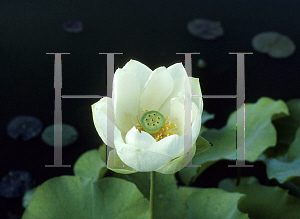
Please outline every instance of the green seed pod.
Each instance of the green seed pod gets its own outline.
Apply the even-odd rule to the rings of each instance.
[[[157,111],[148,111],[142,116],[141,120],[141,124],[144,130],[148,132],[150,134],[154,134],[158,132],[163,126],[165,121],[165,119],[163,115]]]

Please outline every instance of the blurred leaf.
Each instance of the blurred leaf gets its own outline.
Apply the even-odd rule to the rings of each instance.
[[[149,218],[149,204],[148,200],[143,198],[141,194],[134,184],[131,183],[124,180],[113,178],[105,178],[93,183],[90,179],[85,179],[75,176],[62,176],[53,178],[45,182],[37,189],[29,205],[25,211],[22,218],[25,219],[56,219],[65,218],[80,219],[84,218],[95,219],[113,219],[117,218],[120,219],[135,218],[140,219]]]
[[[258,158],[263,161],[266,165],[267,166],[267,170],[266,170],[268,178],[271,179],[275,178],[279,183],[283,183],[289,180],[298,176],[300,176],[300,126],[297,130],[296,134],[295,139],[290,146],[286,154],[284,155],[279,156],[275,158],[268,158],[263,154]]]
[[[205,123],[209,120],[214,119],[215,115],[214,114],[210,114],[206,111],[205,110],[202,112],[201,121],[201,125],[202,123],[200,133],[199,135],[202,135],[206,130],[207,132],[208,128],[204,126],[204,122]]]
[[[208,162],[208,163],[201,165],[201,168],[193,167],[187,167],[183,169],[180,171],[179,172],[180,177],[184,184],[189,185],[193,182],[195,178],[190,176],[199,176],[200,174],[200,173],[196,171],[203,171],[208,167],[211,166],[206,164],[210,164],[213,162]],[[210,148],[213,145],[210,143],[205,139],[200,136],[199,136],[196,142],[196,152],[195,156],[198,154],[203,152]],[[205,167],[206,165],[207,167]]]
[[[289,110],[290,115],[287,117],[282,118],[275,121],[274,120],[274,124],[277,130],[278,134],[278,142],[283,143],[288,145],[292,143],[294,141],[297,128],[300,126],[300,99],[294,99],[287,101],[287,105]]]
[[[194,192],[199,191],[199,189],[190,187],[177,187],[177,183],[175,178],[173,174],[162,174],[156,172],[155,191],[155,199],[154,197],[155,202],[154,209],[156,218],[170,218],[174,219],[178,218],[179,219],[183,218],[186,213],[186,203],[188,196]],[[129,175],[115,174],[115,176],[125,179],[136,184],[139,189],[144,195],[148,200],[150,196],[150,172],[139,172],[135,173]]]
[[[246,194],[246,198],[239,203],[238,208],[243,212],[248,213],[250,218],[265,218],[280,219],[284,218],[295,219],[300,219],[300,200],[288,194],[288,190],[284,190],[278,187],[270,187],[259,185],[252,184],[254,185],[242,185],[234,188],[231,192],[237,192]]]
[[[218,183],[218,188],[222,189],[229,192],[230,191],[234,188],[237,182],[237,178],[226,178],[222,180]],[[253,176],[249,176],[251,177],[241,177],[240,180],[239,186],[243,185],[260,184],[257,178]]]
[[[245,157],[247,161],[254,162],[263,151],[268,147],[275,146],[276,142],[276,131],[271,121],[273,119],[288,115],[288,109],[284,102],[280,100],[276,101],[272,100],[273,99],[263,97],[259,99],[257,103],[253,104],[246,104],[245,109],[245,146],[246,148]],[[236,112],[233,112],[229,117],[226,126],[219,130],[212,129],[204,133],[203,137],[215,145],[209,150],[196,156],[192,164],[200,164],[209,161],[224,159],[231,160],[236,160]],[[238,111],[244,110],[242,106]],[[243,146],[240,150],[244,150]]]
[[[100,179],[104,176],[107,171],[107,170],[106,166],[105,168],[106,162],[102,160],[100,155],[99,152],[101,147],[100,146],[99,150],[95,149],[87,151],[81,155],[75,163],[74,168],[74,174],[81,177],[86,178],[92,178],[93,181],[96,181]]]
[[[276,142],[276,131],[274,126],[271,121],[288,115],[288,109],[285,103],[280,100],[276,101],[262,96],[255,104],[246,104],[245,107],[245,157],[246,160],[252,162],[256,161],[261,153],[269,147],[275,146]],[[214,163],[219,160],[225,159],[230,160],[236,160],[236,112],[233,112],[229,117],[226,126],[220,129],[211,129],[203,133],[202,137],[213,143],[213,147],[206,151],[195,156],[192,161],[192,165],[201,165],[208,169],[208,165],[202,165],[209,162],[211,166]],[[194,174],[199,174],[204,171],[198,171],[191,167],[187,167],[179,172],[180,177],[184,176],[183,182],[191,182],[191,178],[196,179],[199,175]],[[239,111],[244,110],[244,106],[237,110]],[[238,149],[240,150],[244,150],[244,146]]]
[[[287,161],[293,161],[297,159],[300,159],[300,126],[296,131],[295,139],[291,144],[288,150],[287,155]]]
[[[203,189],[190,195],[187,202],[187,214],[185,218],[189,219],[200,218],[220,218],[241,219],[245,219],[250,217],[246,216],[248,215],[243,213],[238,210],[237,206],[240,201],[245,198],[245,195],[238,193],[232,193],[224,191],[220,189],[211,188],[209,189]]]
[[[215,115],[214,114],[210,114],[206,111],[204,110],[202,113],[201,119],[201,123],[203,124],[209,120],[214,119]]]

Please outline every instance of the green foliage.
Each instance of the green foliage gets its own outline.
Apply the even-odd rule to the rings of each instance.
[[[74,176],[63,176],[50,179],[38,187],[23,215],[23,219],[33,219],[96,218],[114,219],[119,218],[142,219],[150,217],[149,203],[150,195],[150,172],[138,172],[122,162],[113,149],[109,154],[110,162],[106,168],[106,146],[102,145],[98,150],[89,150],[79,157],[74,166]],[[286,193],[289,192],[278,187],[261,186],[255,177],[241,178],[239,184],[236,188],[236,179],[225,179],[219,183],[219,188],[208,188],[208,189],[178,186],[174,174],[164,174],[156,173],[154,200],[154,212],[155,218],[176,219],[187,218],[228,218],[232,219],[249,218],[300,218],[300,200]],[[259,160],[265,162],[269,179],[275,178],[278,182],[283,183],[290,179],[298,192],[300,187],[300,99],[291,100],[285,104],[282,100],[277,101],[263,97],[254,104],[246,104],[245,109],[246,115],[245,142],[246,152],[245,156],[247,161],[253,162]],[[202,166],[199,168],[188,167],[179,171],[180,178],[187,185],[191,184],[205,169],[222,159],[236,160],[236,111],[229,116],[226,126],[220,129],[207,129],[202,125],[201,134],[196,141],[195,154],[192,164]],[[214,117],[204,112],[202,123]],[[109,168],[114,178],[104,177]]]
[[[290,195],[288,195],[288,191],[282,189],[278,187],[269,187],[261,185],[254,184],[250,185],[241,185],[230,191],[246,194],[246,198],[239,203],[238,208],[243,212],[248,213],[250,218],[264,218],[281,219],[283,218],[296,219],[300,218],[300,200]]]
[[[126,174],[130,174],[138,172],[134,169],[130,167],[121,160],[117,153],[115,149],[109,152],[108,162],[107,164],[107,168],[117,173]]]
[[[100,147],[99,146],[99,150],[94,149],[86,152],[79,157],[74,166],[74,174],[81,177],[86,178],[90,178],[94,181],[96,181],[100,179],[104,176],[107,171],[105,159],[101,158],[100,153],[100,149],[103,155],[105,155],[105,145]]]
[[[223,189],[227,191],[236,192],[242,193],[246,195],[246,198],[241,200],[238,205],[238,208],[243,212],[248,214],[250,218],[266,218],[279,219],[283,218],[296,219],[300,218],[300,200],[290,195],[288,195],[288,191],[282,189],[278,187],[270,187],[264,186],[259,184],[258,180],[254,177],[241,177],[239,186],[235,187],[236,179],[227,178],[221,181],[218,187]]]
[[[211,147],[213,145],[210,143],[205,139],[200,136],[199,136],[196,141],[196,151],[195,155],[199,154],[205,151]]]
[[[187,201],[187,206],[188,210],[185,218],[189,219],[200,218],[220,218],[241,219],[250,218],[246,215],[238,210],[237,205],[241,200],[245,198],[245,195],[238,193],[231,193],[218,189],[212,188],[210,189],[203,189],[190,195]]]
[[[214,116],[214,114],[210,114],[206,111],[204,110],[202,113],[201,119],[201,123],[203,124],[209,120],[214,119],[215,114]]]
[[[245,104],[245,160],[252,162],[256,161],[261,153],[269,147],[275,146],[276,142],[276,130],[271,121],[288,115],[288,109],[285,103],[281,100],[275,101],[269,98],[264,97],[259,99],[257,103],[253,104]],[[193,158],[192,165],[202,165],[199,170],[192,168],[185,168],[179,172],[181,178],[184,182],[189,184],[202,172],[211,165],[215,163],[216,161],[224,159],[231,160],[236,160],[236,112],[233,112],[229,117],[226,125],[222,128],[218,130],[216,129],[210,129],[203,133],[202,137],[213,143],[213,147],[203,153],[197,155]],[[244,110],[244,106],[237,110],[239,111]],[[243,147],[238,149],[244,150]],[[203,165],[209,162],[209,164]]]
[[[172,219],[191,218],[213,218],[235,218],[249,218],[244,214],[237,209],[238,200],[244,195],[242,194],[225,192],[219,189],[202,189],[190,187],[178,187],[174,175],[156,173],[155,191],[154,206],[155,218],[168,218]],[[136,184],[139,189],[146,198],[149,199],[150,193],[150,173],[142,173],[140,172],[128,175],[115,174],[115,177],[120,177]]]
[[[260,156],[260,159],[266,164],[267,168],[267,175],[269,179],[273,179],[273,178],[277,179],[278,182],[283,183],[295,177],[300,176],[300,126],[297,130],[296,134],[295,139],[290,146],[287,152],[286,153],[275,158],[267,158],[264,154]]]
[[[37,189],[28,207],[24,213],[22,219],[63,219],[65,218],[80,219],[86,218],[91,219],[120,219],[135,218],[140,219],[149,218],[149,203],[147,199],[145,199],[134,184],[117,178],[105,178],[93,183],[90,179],[85,179],[75,176],[62,176],[53,178],[45,182]]]
[[[284,117],[274,121],[274,123],[278,133],[278,142],[289,145],[290,144],[294,141],[296,132],[298,128],[300,125],[300,99],[293,99],[286,102],[286,103],[288,107],[290,115],[288,117]]]
[[[186,211],[186,201],[189,195],[196,191],[200,189],[189,187],[177,187],[177,183],[175,178],[173,174],[166,174],[156,173],[155,190],[154,206],[155,216],[158,218],[184,218]],[[125,179],[136,184],[138,188],[148,200],[150,196],[150,173],[148,172],[142,173],[144,172],[140,172],[128,175],[115,174],[115,176]]]
[[[269,149],[263,154],[258,158],[266,164],[267,168],[267,175],[269,179],[275,178],[278,182],[283,183],[289,180],[300,176],[300,99],[294,99],[287,102],[288,110],[289,108],[290,116],[282,118],[274,122],[278,133],[278,142],[275,148]]]

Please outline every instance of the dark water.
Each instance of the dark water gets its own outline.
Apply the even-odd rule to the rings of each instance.
[[[254,52],[254,55],[246,55],[245,66],[246,102],[255,102],[262,96],[286,100],[299,97],[300,65],[300,54],[298,49],[292,57],[284,59],[274,59],[254,51],[251,46],[251,40],[255,34],[266,31],[276,31],[288,36],[293,40],[297,47],[300,43],[299,20],[300,2],[295,0],[275,1],[250,0],[183,1],[124,1],[101,1],[28,1],[0,1],[0,61],[1,83],[0,89],[1,99],[1,149],[0,158],[1,162],[0,177],[6,175],[9,170],[25,170],[30,171],[38,184],[54,176],[73,173],[71,168],[44,168],[45,164],[53,164],[53,148],[45,145],[39,136],[27,142],[10,139],[6,133],[6,126],[12,117],[19,115],[31,115],[40,118],[45,126],[53,124],[54,108],[54,80],[53,55],[45,55],[51,52],[66,52],[72,54],[63,56],[63,95],[106,95],[106,57],[97,53],[124,53],[115,57],[115,68],[121,67],[131,59],[136,59],[154,69],[160,66],[167,66],[184,61],[183,56],[175,53],[198,52],[202,54],[193,56],[193,76],[200,78],[203,95],[236,95],[236,56],[227,52]],[[63,149],[63,164],[73,164],[81,153],[89,149],[98,147],[101,143],[92,123],[90,105],[98,100],[91,99],[64,99],[62,103],[63,122],[72,125],[78,129],[80,137],[75,145]],[[214,41],[206,41],[195,38],[187,32],[186,26],[187,22],[196,18],[204,18],[222,22],[225,32],[224,38]],[[216,114],[216,120],[208,123],[209,127],[223,127],[228,116],[236,107],[235,100],[225,99],[205,99],[204,104],[207,111]],[[80,33],[67,33],[60,26],[70,19],[81,20],[85,29]],[[0,198],[5,204],[1,205],[2,211],[15,211],[21,200],[8,200]],[[200,57],[208,63],[207,69],[201,72],[195,65]]]

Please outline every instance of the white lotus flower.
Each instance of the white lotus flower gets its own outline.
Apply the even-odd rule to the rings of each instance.
[[[191,77],[188,79],[186,71],[181,63],[177,63],[167,68],[163,67],[159,67],[153,71],[143,64],[135,60],[131,60],[121,69],[117,69],[113,82],[113,98],[104,97],[99,101],[92,105],[93,120],[97,131],[103,142],[114,149],[109,153],[108,164],[108,168],[119,173],[133,173],[138,171],[143,172],[154,171],[166,174],[171,174],[176,172],[183,168],[183,164],[188,164],[195,154],[196,148],[196,141],[199,135],[201,124],[201,117],[203,109],[202,95],[199,80],[200,79]],[[191,89],[186,91],[191,95],[199,95],[200,97],[192,98],[191,115],[191,120],[192,144],[184,147],[184,136],[185,114],[184,106],[185,90],[185,83],[187,83]],[[114,130],[114,140],[106,134],[110,123]],[[109,111],[114,113],[106,113]]]

